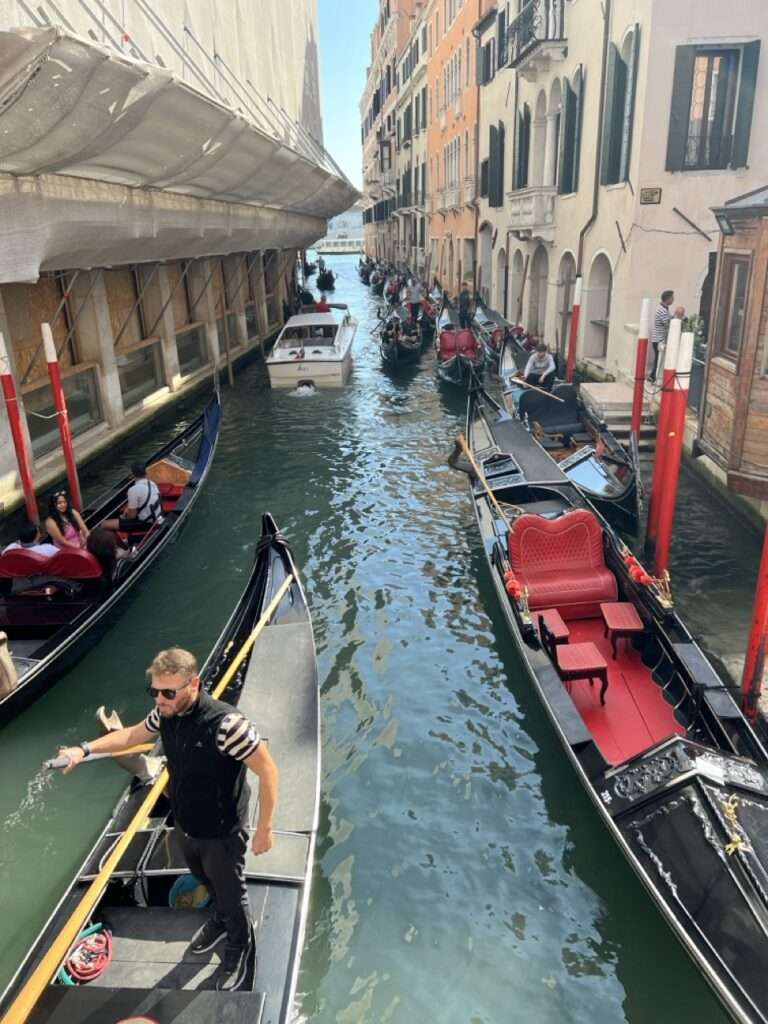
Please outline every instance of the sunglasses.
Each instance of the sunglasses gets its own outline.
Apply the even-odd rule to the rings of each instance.
[[[65,489],[60,491],[53,492],[53,498],[56,499],[62,497],[68,498],[68,493]]]
[[[190,685],[192,681],[191,679],[175,689],[171,688],[156,688],[148,684],[145,691],[154,699],[160,696],[170,701],[175,700],[178,693]]]

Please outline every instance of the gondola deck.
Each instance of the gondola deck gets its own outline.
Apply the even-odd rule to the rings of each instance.
[[[232,677],[223,697],[256,722],[280,770],[281,792],[273,823],[274,847],[259,858],[247,850],[245,876],[255,931],[246,989],[232,994],[214,991],[223,945],[200,957],[189,954],[187,946],[210,912],[168,908],[168,894],[175,880],[188,873],[164,798],[159,800],[103,884],[102,896],[88,918],[106,925],[112,930],[112,960],[102,974],[85,986],[46,985],[29,1020],[74,1024],[99,1019],[108,1007],[112,1021],[144,1014],[156,1024],[237,1024],[241,1021],[285,1024],[290,1018],[307,913],[319,809],[320,764],[318,683],[311,620],[291,556],[270,517],[266,517],[260,555],[249,585],[202,673],[206,688]],[[149,789],[134,782],[85,862],[76,881],[62,901],[0,1003],[0,1016],[18,995],[73,914],[119,840],[134,823]],[[255,628],[261,630],[250,654],[246,650],[256,619],[274,604],[271,616]],[[250,831],[255,827],[258,810],[255,792],[250,805]]]

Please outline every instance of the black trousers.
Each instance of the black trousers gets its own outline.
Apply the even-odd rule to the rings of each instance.
[[[415,322],[418,318],[421,307],[420,302],[413,303],[409,303],[411,317]]]
[[[468,310],[466,311],[459,311],[459,317],[460,327],[463,329],[469,329],[471,325],[472,316]]]
[[[535,373],[531,373],[527,380],[529,384],[542,388],[544,390],[551,390],[555,379],[555,371],[551,371],[547,375],[541,376]]]
[[[185,835],[181,830],[177,830],[185,860],[190,870],[210,891],[214,918],[223,922],[226,926],[228,944],[242,948],[248,943],[251,932],[251,919],[244,873],[248,836],[244,829],[237,829],[225,837],[212,839],[196,839]]]

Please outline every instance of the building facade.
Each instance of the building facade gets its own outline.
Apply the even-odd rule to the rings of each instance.
[[[46,0],[37,6],[6,0],[0,4],[0,82],[5,99],[0,118],[0,325],[18,388],[38,486],[61,473],[52,398],[41,343],[41,323],[51,324],[63,372],[77,456],[80,460],[153,414],[163,404],[257,344],[278,327],[297,251],[324,233],[327,219],[351,205],[357,194],[323,148],[319,101],[316,12],[313,0],[267,0],[257,11],[192,2],[93,3],[89,0]],[[19,497],[14,456],[4,409],[0,414],[0,502],[9,508]],[[283,40],[278,53],[271,39]]]

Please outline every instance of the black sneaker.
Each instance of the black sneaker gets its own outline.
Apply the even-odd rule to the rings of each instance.
[[[224,922],[213,918],[209,918],[198,931],[193,938],[187,950],[192,954],[199,955],[210,951],[221,941],[226,937],[226,928]]]
[[[240,988],[245,980],[247,974],[249,946],[233,946],[228,944],[225,949],[222,963],[217,980],[216,987],[218,991],[235,991]]]

